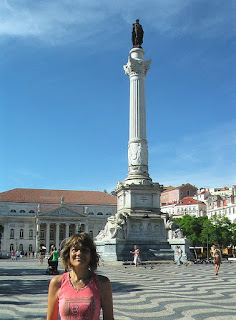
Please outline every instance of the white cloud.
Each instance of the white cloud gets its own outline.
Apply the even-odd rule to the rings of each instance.
[[[226,181],[230,185],[236,183],[236,166],[235,162],[236,154],[236,135],[235,131],[236,123],[236,119],[231,121],[225,122],[213,129],[209,129],[201,132],[183,137],[176,137],[176,139],[166,142],[165,147],[160,146],[156,146],[149,148],[151,168],[150,174],[154,180],[166,185],[170,184],[177,185],[188,182],[200,186],[204,186],[208,187],[213,186],[225,185]]]
[[[235,19],[233,19],[233,10],[222,2],[216,2],[194,1],[188,2],[184,0],[172,1],[174,0],[147,0],[144,5],[142,0],[132,0],[127,4],[127,0],[122,0],[115,2],[108,0],[92,1],[94,0],[49,0],[45,1],[21,0],[5,0],[0,2],[0,37],[2,40],[8,37],[31,37],[47,43],[66,43],[70,41],[78,41],[92,44],[96,42],[96,37],[102,39],[104,30],[108,38],[113,34],[122,30],[126,23],[130,25],[136,18],[140,18],[141,22],[146,28],[155,29],[160,33],[167,33],[171,35],[180,35],[188,33],[195,33],[203,37],[226,36],[235,32]],[[232,7],[235,7],[232,2]]]

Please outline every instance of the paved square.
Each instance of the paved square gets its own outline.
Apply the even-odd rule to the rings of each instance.
[[[214,276],[214,265],[198,265],[190,264],[179,267],[172,263],[164,263],[135,267],[130,265],[124,266],[119,262],[102,264],[97,272],[108,276],[112,282],[115,320],[140,320],[144,319],[167,320],[177,319],[212,320],[216,319],[223,320],[236,319],[235,303],[236,299],[236,263],[223,262],[218,276]],[[47,264],[44,260],[44,266],[39,266],[37,259],[23,259],[19,261],[0,260],[0,320],[27,319],[34,319],[39,320],[46,319],[47,297],[48,284],[52,276],[45,274]]]

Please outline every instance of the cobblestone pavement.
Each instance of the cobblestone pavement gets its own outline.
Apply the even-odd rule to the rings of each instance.
[[[172,263],[161,263],[136,267],[115,262],[102,264],[97,272],[108,276],[112,282],[115,320],[152,320],[172,320],[178,319],[193,320],[227,320],[236,319],[235,303],[236,299],[236,263],[223,262],[218,276],[214,276],[214,268],[213,264],[205,265],[198,265],[190,264],[179,267]],[[0,320],[27,319],[34,319],[39,320],[46,319],[47,293],[49,282],[52,276],[46,274],[47,262],[40,267],[36,259],[23,259],[19,261],[0,260]],[[59,269],[61,273],[64,271]]]

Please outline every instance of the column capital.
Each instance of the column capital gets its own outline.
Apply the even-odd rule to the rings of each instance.
[[[131,57],[128,57],[128,62],[127,64],[123,66],[125,73],[126,74],[131,77],[131,76],[138,75],[144,76],[146,75],[148,70],[150,69],[151,59],[147,60],[135,59]]]

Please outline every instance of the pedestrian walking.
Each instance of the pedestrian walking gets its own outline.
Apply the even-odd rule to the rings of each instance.
[[[141,264],[140,253],[140,251],[137,245],[134,245],[134,251],[130,251],[130,253],[134,254],[134,258],[133,262],[136,267],[139,265],[137,264]]]
[[[81,232],[70,237],[65,244],[61,255],[62,263],[65,270],[71,270],[60,275],[53,276],[49,286],[48,299],[47,320],[58,320],[58,313],[60,314],[61,320],[71,319],[78,320],[88,319],[95,320],[99,320],[101,308],[103,313],[103,320],[113,320],[113,310],[112,291],[111,284],[108,278],[104,276],[95,274],[98,265],[99,259],[94,242],[87,233]]]
[[[45,257],[45,251],[41,245],[39,248],[39,257],[38,255],[39,264],[42,265],[43,263],[43,261]]]
[[[21,251],[17,250],[15,256],[16,254],[16,260],[19,260],[20,258],[20,252]]]
[[[220,267],[222,258],[220,249],[215,245],[213,245],[212,249],[213,261],[215,265],[215,275],[219,275],[218,274]]]
[[[13,248],[11,251],[11,260],[15,260],[15,252]]]
[[[179,245],[178,247],[177,245],[176,249],[177,259],[178,266],[180,266],[184,263],[181,261],[182,257],[182,250]]]

